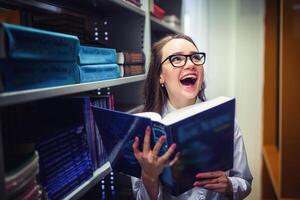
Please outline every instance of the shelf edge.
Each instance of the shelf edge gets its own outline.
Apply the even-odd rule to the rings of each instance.
[[[277,198],[280,198],[281,191],[280,190],[280,171],[279,167],[280,167],[279,157],[279,153],[277,147],[274,145],[264,145],[263,148],[263,158],[265,162],[273,187],[276,194]]]
[[[95,185],[103,178],[112,171],[112,170],[111,166],[109,162],[106,162],[103,166],[99,168],[93,173],[93,177],[86,181],[77,188],[67,196],[64,198],[62,199],[67,200],[73,200],[78,199],[87,191]]]

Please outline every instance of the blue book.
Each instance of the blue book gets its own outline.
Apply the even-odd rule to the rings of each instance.
[[[0,86],[1,90],[7,92],[12,91],[41,88],[48,87],[79,83],[79,70],[77,64],[74,62],[46,62],[40,61],[18,60],[9,60],[0,60]]]
[[[234,130],[235,106],[235,98],[219,97],[218,98],[183,108],[170,113],[162,119],[160,115],[154,112],[140,113],[135,115],[93,107],[93,111],[96,122],[113,169],[126,174],[140,178],[141,174],[140,166],[133,153],[132,146],[135,136],[138,136],[140,140],[140,150],[142,150],[142,146],[145,130],[147,126],[151,127],[153,138],[152,136],[151,147],[158,140],[160,136],[165,135],[167,139],[166,143],[162,148],[160,154],[164,153],[171,144],[177,143],[176,152],[180,152],[179,160],[171,167],[166,168],[160,176],[161,182],[170,193],[176,196],[192,188],[195,180],[195,175],[200,172],[206,172],[220,170],[226,171],[233,167],[233,152]]]
[[[80,74],[80,82],[83,83],[97,81],[112,79],[116,78],[120,78],[120,69],[119,65],[115,64],[96,64],[94,65],[85,65],[79,66]]]
[[[70,61],[74,62],[77,61],[79,50],[79,40],[77,36],[54,32],[23,26],[11,24],[4,23],[0,23],[0,58],[13,59],[43,60],[46,61]]]
[[[82,46],[84,45],[80,46],[79,55],[79,64],[81,65],[100,64],[107,64],[116,63],[117,57],[116,49],[110,48],[104,48],[88,46]]]

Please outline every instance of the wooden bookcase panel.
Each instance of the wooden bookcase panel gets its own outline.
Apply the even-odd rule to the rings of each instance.
[[[263,184],[263,198],[269,196],[276,195],[277,199],[300,199],[300,192],[299,188],[300,182],[300,176],[299,172],[300,166],[299,154],[300,148],[300,128],[299,124],[300,114],[300,107],[299,102],[300,94],[300,90],[298,74],[300,73],[300,62],[299,58],[300,54],[300,12],[299,8],[300,0],[278,0],[275,2],[266,0],[266,12],[265,53],[265,75],[264,98],[264,103],[263,156],[265,166],[263,170],[263,183],[271,182],[271,185]]]

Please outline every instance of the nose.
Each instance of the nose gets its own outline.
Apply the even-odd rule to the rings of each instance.
[[[185,63],[184,68],[191,68],[195,67],[194,63],[191,61],[191,57],[189,56],[185,59],[188,59],[186,61],[186,65]]]

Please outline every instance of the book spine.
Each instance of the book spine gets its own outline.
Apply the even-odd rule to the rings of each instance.
[[[90,108],[91,104],[90,100],[87,96],[85,99],[84,107],[85,123],[87,135],[87,141],[90,155],[92,163],[93,169],[94,170],[98,169],[97,168],[97,164],[96,149],[96,141],[94,128],[93,124],[94,120],[92,120],[93,114],[92,116],[91,106]]]
[[[127,52],[123,51],[125,52],[118,52],[117,55],[117,63],[120,64],[144,64],[145,62],[145,54],[142,52]]]
[[[124,71],[123,77],[125,77],[137,75],[144,74],[145,72],[145,66],[142,64],[133,64],[131,65],[124,65],[120,66],[123,67],[123,71]]]
[[[116,64],[100,64],[96,65],[83,65],[79,67],[80,71],[80,81],[81,83],[97,81],[112,79],[121,77],[120,76],[120,67]]]
[[[161,7],[158,5],[154,3],[153,7],[153,11],[151,13],[153,16],[157,17],[157,18],[162,20],[164,18],[165,14],[165,10]]]
[[[58,61],[76,61],[78,56],[79,48],[79,41],[78,37],[71,35],[38,29],[22,26],[4,23],[0,23],[0,35],[2,35],[1,41],[1,45],[0,58],[19,59],[37,60]]]
[[[19,10],[1,10],[0,13],[0,21],[3,22],[11,23],[16,24],[20,24],[21,22],[21,16],[20,16],[21,14]]]
[[[3,87],[3,92],[20,90],[41,88],[45,87],[58,86],[77,83],[79,82],[79,71],[78,67],[75,62],[48,62],[38,61],[16,60],[0,60],[0,74],[2,82],[1,84]]]
[[[117,57],[116,49],[108,48],[102,48],[87,46],[80,46],[79,57],[79,64],[83,65],[88,64],[88,65],[93,64],[107,64],[116,63]]]

